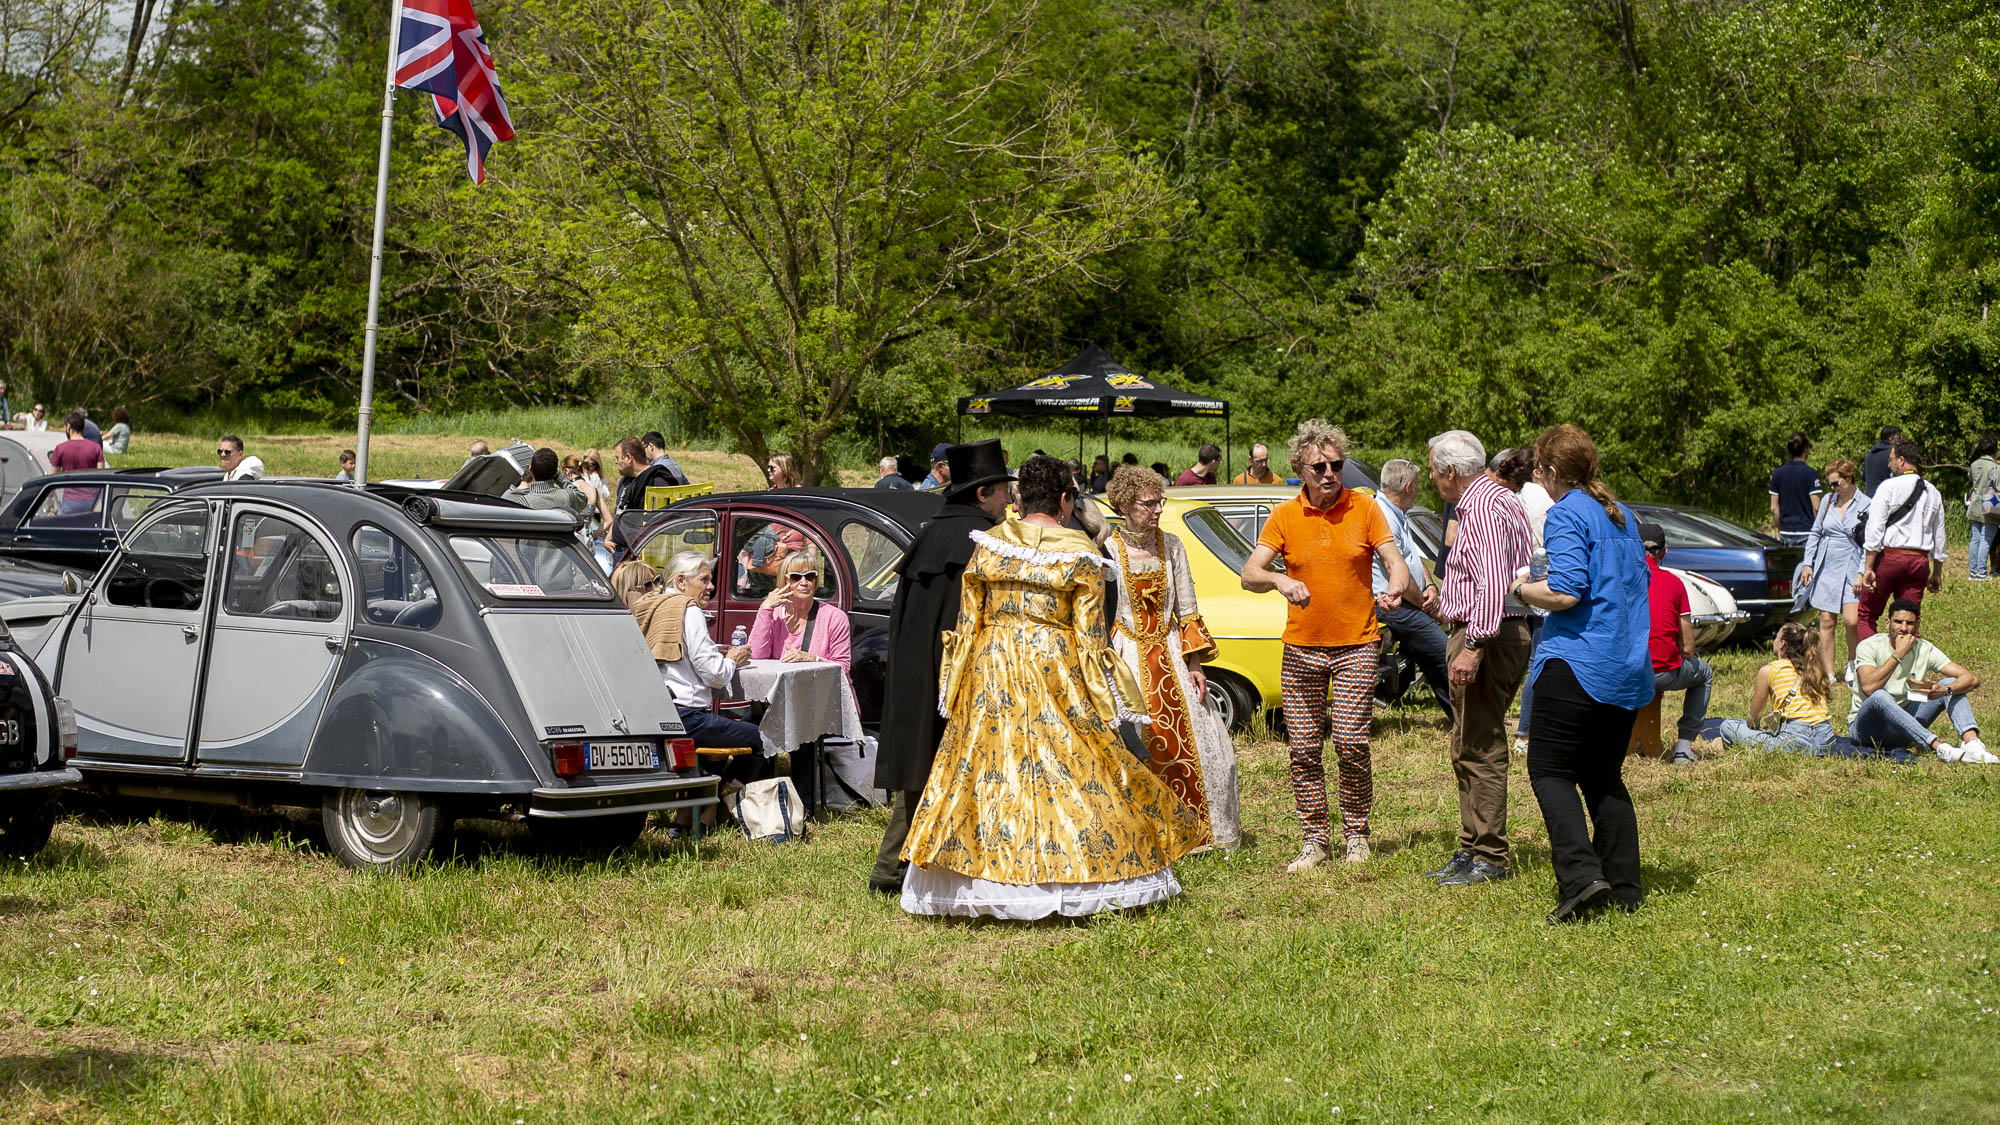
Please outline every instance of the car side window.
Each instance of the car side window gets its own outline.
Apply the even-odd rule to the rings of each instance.
[[[205,507],[198,506],[169,515],[146,528],[128,542],[105,583],[104,598],[108,604],[127,607],[184,610],[201,607],[205,584],[208,513]]]
[[[759,601],[774,589],[787,557],[815,544],[802,528],[791,523],[757,516],[739,515],[732,518],[731,540],[736,553],[730,571],[730,594],[738,600]],[[822,601],[837,601],[839,576],[830,560],[824,560],[816,597]]]
[[[122,531],[127,530],[156,502],[169,494],[163,489],[113,487],[110,492],[109,507],[110,526]]]
[[[412,628],[430,628],[436,624],[441,614],[440,602],[426,570],[415,551],[401,539],[377,527],[364,525],[355,534],[353,544],[363,583],[363,612],[369,622]]]
[[[229,541],[229,562],[223,604],[226,611],[236,616],[261,616],[327,621],[340,617],[342,596],[338,571],[320,541],[296,523],[278,516],[257,511],[236,516]]]
[[[857,584],[855,602],[860,603],[888,603],[893,601],[898,581],[897,568],[905,553],[903,548],[878,528],[857,519],[842,525],[839,534],[842,548],[846,551],[853,566]]]
[[[52,486],[44,489],[34,509],[24,521],[23,526],[51,529],[70,528],[94,528],[101,525],[100,515],[104,489],[97,485],[79,486]]]
[[[702,512],[687,517],[663,523],[643,541],[638,552],[643,561],[656,569],[662,568],[674,554],[691,551],[712,559],[717,551],[718,525],[713,513]]]

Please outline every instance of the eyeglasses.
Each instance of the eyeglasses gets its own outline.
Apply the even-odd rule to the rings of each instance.
[[[1345,459],[1323,461],[1309,464],[1305,467],[1317,475],[1330,475],[1340,473],[1344,467]]]
[[[227,449],[217,449],[215,454],[219,457],[226,457],[235,455],[236,451]]]
[[[787,581],[795,583],[803,582],[812,585],[817,585],[818,576],[811,572],[802,572],[785,575]]]

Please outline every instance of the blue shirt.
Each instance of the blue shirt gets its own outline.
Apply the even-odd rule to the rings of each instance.
[[[1374,500],[1382,510],[1389,525],[1393,540],[1419,590],[1425,588],[1429,583],[1407,514],[1378,492]],[[1372,589],[1374,594],[1381,595],[1389,590],[1388,577],[1378,557],[1372,564]]]
[[[1656,692],[1648,647],[1650,620],[1650,576],[1634,515],[1621,504],[1626,526],[1615,527],[1601,504],[1581,488],[1572,488],[1550,509],[1545,522],[1544,544],[1549,560],[1548,589],[1577,597],[1577,604],[1566,610],[1550,612],[1545,619],[1530,671],[1531,682],[1549,659],[1564,659],[1586,694],[1601,703],[1634,711],[1647,706]]]
[[[1815,510],[1813,496],[1821,491],[1817,474],[1805,461],[1791,460],[1778,467],[1770,476],[1769,493],[1779,499],[1779,530],[1787,532],[1805,532],[1810,530],[1814,522]]]

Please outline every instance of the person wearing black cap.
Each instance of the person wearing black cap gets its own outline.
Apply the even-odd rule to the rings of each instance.
[[[938,678],[943,659],[943,634],[957,625],[962,574],[975,549],[971,533],[988,529],[1003,519],[1014,477],[1006,470],[998,439],[955,446],[941,445],[934,450],[934,476],[951,485],[939,513],[921,528],[897,570],[898,582],[889,625],[888,660],[881,725],[882,742],[876,766],[875,786],[892,794],[891,817],[868,885],[884,894],[900,894],[907,865],[900,857],[912,816],[929,776],[944,724],[938,713]]]
[[[950,488],[953,480],[952,467],[947,453],[954,447],[948,443],[939,443],[934,447],[931,457],[931,471],[916,488],[920,491],[933,491]],[[1004,454],[998,458],[1004,465]],[[988,439],[994,442],[997,450],[997,439]]]
[[[1639,521],[1638,528],[1649,571],[1649,596],[1650,618],[1649,649],[1657,695],[1672,691],[1685,691],[1671,763],[1679,765],[1698,761],[1691,745],[1707,715],[1714,674],[1712,669],[1696,655],[1690,602],[1683,580],[1660,565],[1666,549],[1663,527],[1651,521]]]

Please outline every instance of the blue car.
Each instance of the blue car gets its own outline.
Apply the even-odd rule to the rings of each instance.
[[[1651,504],[1630,504],[1638,518],[1660,524],[1668,546],[1662,565],[1699,574],[1725,587],[1748,616],[1727,639],[1742,640],[1770,633],[1792,616],[1792,576],[1804,555],[1803,548],[1783,546],[1778,540],[1698,508]]]

